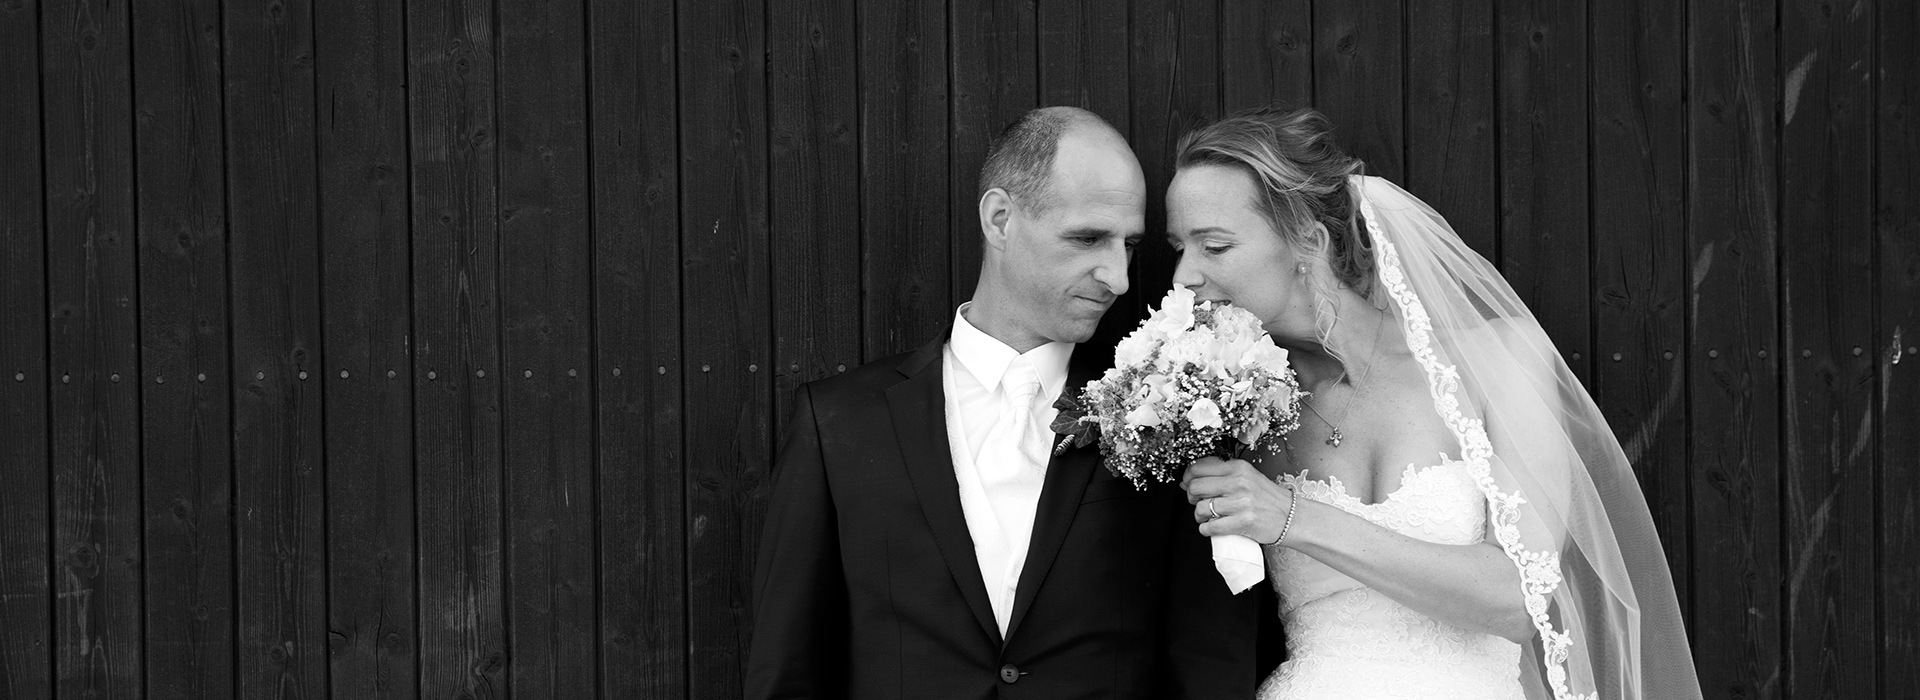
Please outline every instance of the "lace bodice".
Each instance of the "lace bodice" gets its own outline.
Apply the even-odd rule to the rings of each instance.
[[[1520,647],[1509,640],[1443,623],[1404,606],[1294,549],[1267,548],[1267,564],[1281,601],[1281,617],[1286,628],[1288,660],[1261,688],[1262,699],[1422,697],[1426,698],[1521,698],[1518,678]],[[1400,487],[1379,504],[1367,504],[1349,493],[1337,478],[1321,481],[1294,474],[1278,477],[1303,497],[1333,505],[1381,526],[1418,539],[1445,544],[1473,544],[1484,540],[1487,521],[1486,499],[1466,463],[1442,457],[1439,463],[1421,469],[1408,465]]]

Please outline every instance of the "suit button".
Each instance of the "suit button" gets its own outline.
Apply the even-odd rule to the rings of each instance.
[[[1000,678],[1003,682],[1011,684],[1016,682],[1021,674],[1017,667],[1011,664],[1003,666],[1000,670]]]

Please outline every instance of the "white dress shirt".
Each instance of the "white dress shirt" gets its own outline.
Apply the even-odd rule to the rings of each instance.
[[[991,449],[984,443],[1000,418],[1011,409],[1007,388],[1001,381],[1011,363],[1022,354],[973,326],[965,317],[967,303],[956,312],[952,334],[943,354],[943,380],[948,437],[963,511],[996,621],[1003,636],[1007,632],[1019,578],[1029,546],[1036,509],[1047,466],[1044,460],[1015,469],[984,463],[1008,452]],[[1045,431],[1059,411],[1051,406],[1066,386],[1067,364],[1075,345],[1055,341],[1030,350],[1024,356],[1038,374],[1040,389],[1033,410],[1037,430]]]

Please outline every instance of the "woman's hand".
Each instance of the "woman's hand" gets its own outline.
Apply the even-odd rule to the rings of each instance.
[[[1196,461],[1185,470],[1181,484],[1187,494],[1189,503],[1195,506],[1194,516],[1201,534],[1209,536],[1227,534],[1243,535],[1263,544],[1272,544],[1282,535],[1294,496],[1290,489],[1280,486],[1244,460],[1225,460],[1210,456]]]

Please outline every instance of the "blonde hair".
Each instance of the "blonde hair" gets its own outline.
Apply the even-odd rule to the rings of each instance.
[[[1240,168],[1253,175],[1262,194],[1254,204],[1279,234],[1302,250],[1323,254],[1338,281],[1368,300],[1376,302],[1373,245],[1362,224],[1356,197],[1349,184],[1350,175],[1364,174],[1364,163],[1341,150],[1334,140],[1331,123],[1322,113],[1310,108],[1285,110],[1271,106],[1238,111],[1183,136],[1176,146],[1175,170],[1198,165],[1216,165]],[[1314,223],[1322,224],[1328,233],[1324,240],[1315,233]]]

